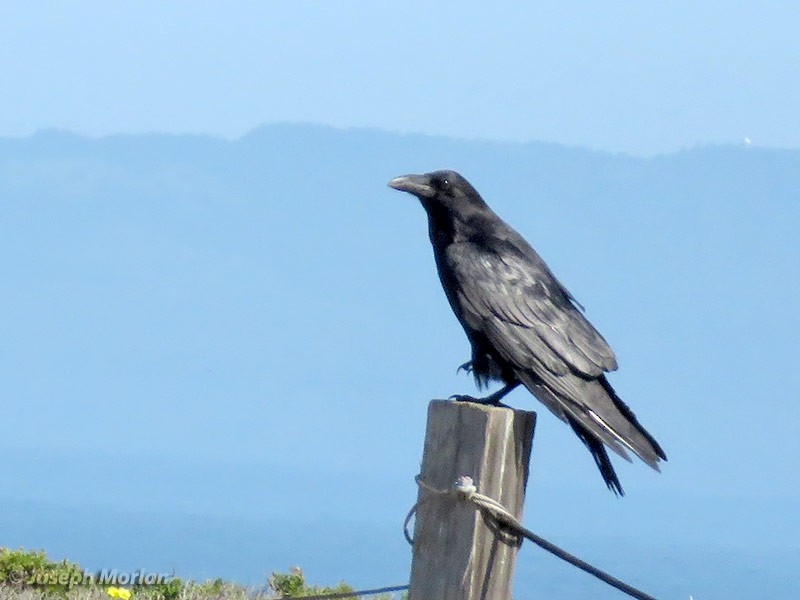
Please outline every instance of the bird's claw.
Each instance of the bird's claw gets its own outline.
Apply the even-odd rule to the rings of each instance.
[[[478,398],[468,395],[455,394],[457,395],[452,395],[447,399],[459,402],[469,402],[486,406],[506,406],[499,402],[499,399],[492,396],[490,396],[483,398]]]
[[[448,397],[448,400],[454,401],[467,402],[476,402],[476,399],[474,397],[467,395],[456,394]]]
[[[472,361],[467,361],[458,367],[457,370],[456,374],[458,374],[463,370],[464,372],[468,374],[472,373],[473,368],[472,363]]]

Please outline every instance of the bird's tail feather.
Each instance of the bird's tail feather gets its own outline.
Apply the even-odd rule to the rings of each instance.
[[[630,409],[617,395],[603,375],[596,380],[586,381],[584,392],[578,395],[581,401],[578,405],[579,412],[585,413],[597,428],[585,419],[578,420],[591,431],[597,433],[601,431],[612,435],[616,440],[634,453],[654,470],[659,471],[659,460],[666,460],[666,455],[654,438],[644,428]],[[614,444],[608,445],[614,450]],[[599,436],[605,441],[605,437]]]
[[[624,491],[619,480],[603,443],[599,440],[584,427],[572,418],[568,417],[568,422],[574,431],[589,450],[592,455],[599,470],[608,488],[618,496],[624,496]]]
[[[599,379],[600,384],[611,399],[619,412],[636,428],[638,432],[647,442],[652,452],[659,458],[665,461],[668,460],[665,453],[659,444],[655,439],[639,422],[632,410],[622,401],[608,382],[605,376],[601,376]]]
[[[634,453],[655,470],[660,470],[658,464],[660,459],[666,460],[666,455],[656,441],[640,424],[633,413],[616,394],[604,376],[596,380],[588,380],[574,376],[557,377],[553,382],[545,382],[522,372],[520,378],[527,388],[557,416],[571,425],[592,454],[609,488],[620,494],[622,490],[603,444],[625,459],[630,461],[627,449]]]

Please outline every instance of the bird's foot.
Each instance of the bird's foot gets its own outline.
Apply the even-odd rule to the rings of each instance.
[[[500,402],[500,398],[493,394],[483,398],[478,398],[468,395],[455,394],[449,397],[448,399],[460,402],[469,402],[482,405],[509,408],[508,406]]]
[[[457,370],[456,374],[458,374],[463,370],[466,374],[472,373],[473,368],[472,361],[467,361],[458,367]]]
[[[467,395],[452,395],[449,399],[458,401],[469,402],[485,405],[502,407],[507,408],[511,408],[499,401],[520,384],[517,382],[512,382],[501,389],[483,398],[477,398]]]

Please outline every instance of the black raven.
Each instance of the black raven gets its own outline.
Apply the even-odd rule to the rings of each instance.
[[[616,394],[604,373],[618,369],[615,355],[607,343],[576,306],[577,302],[523,237],[496,215],[467,180],[454,171],[438,171],[420,175],[408,175],[391,180],[388,186],[417,196],[428,216],[429,234],[440,279],[452,309],[463,327],[472,347],[472,359],[461,366],[473,374],[479,389],[496,379],[506,384],[502,389],[481,400],[462,395],[456,398],[495,404],[521,383],[559,418],[569,424],[591,453],[609,489],[620,495],[625,494],[603,444],[630,462],[629,449],[655,470],[659,470],[658,461],[667,457],[656,441],[640,424],[631,410]]]

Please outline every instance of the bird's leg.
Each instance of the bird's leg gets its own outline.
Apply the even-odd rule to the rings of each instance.
[[[480,400],[479,402],[491,405],[501,406],[500,400],[504,398],[507,394],[514,390],[519,384],[519,382],[514,382],[506,385],[499,390]]]
[[[519,382],[514,382],[506,385],[499,390],[483,398],[477,398],[467,395],[454,395],[449,398],[458,401],[472,402],[480,404],[505,407],[508,407],[499,401],[519,385]]]

